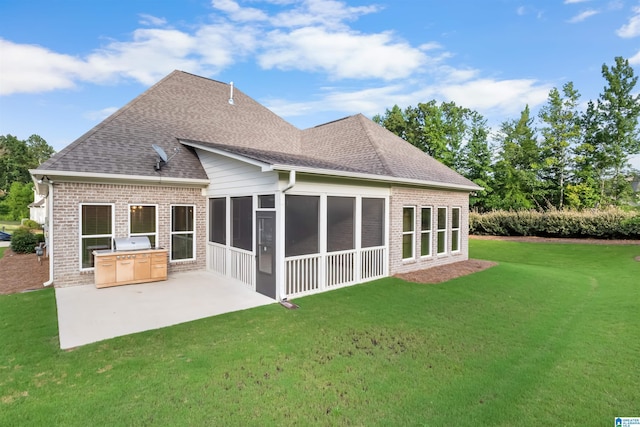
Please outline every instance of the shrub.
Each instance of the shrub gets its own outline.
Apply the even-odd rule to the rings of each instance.
[[[36,221],[29,219],[27,219],[23,221],[22,226],[30,230],[37,229],[41,228],[40,227],[40,223],[39,225]]]
[[[612,239],[613,238],[625,238],[636,239],[640,238],[640,213],[632,210],[626,211],[616,208],[610,208],[602,210],[586,210],[582,211],[570,210],[552,210],[544,212],[531,210],[527,211],[495,211],[482,214],[472,212],[469,217],[470,233],[482,235],[527,236],[527,235],[545,237],[575,237]]]
[[[38,239],[37,235],[33,234],[28,228],[24,227],[20,227],[12,234],[11,241],[11,248],[13,252],[18,253],[35,253],[35,247],[38,243]]]

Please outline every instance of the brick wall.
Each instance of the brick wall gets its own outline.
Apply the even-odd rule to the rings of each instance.
[[[171,204],[186,204],[195,205],[196,250],[196,261],[175,261],[170,263],[168,271],[170,272],[206,269],[206,197],[202,196],[200,189],[175,187],[99,184],[58,182],[54,184],[53,254],[54,286],[59,287],[94,283],[94,271],[80,271],[79,235],[80,231],[79,207],[80,203],[114,203],[115,219],[114,229],[115,237],[128,237],[129,204],[157,204],[158,230],[158,246],[170,249]]]
[[[466,260],[468,259],[468,192],[462,192],[414,188],[396,186],[391,188],[390,209],[390,236],[389,240],[390,274],[403,273]],[[415,207],[415,232],[414,230],[416,240],[414,258],[410,260],[402,260],[402,220],[404,207]],[[420,228],[422,207],[432,207],[432,241],[431,256],[424,258],[420,257],[421,249]],[[436,221],[437,207],[447,207],[448,221],[447,246],[445,254],[437,255]],[[460,231],[461,237],[460,252],[451,253],[451,231],[450,226],[453,207],[460,207]]]

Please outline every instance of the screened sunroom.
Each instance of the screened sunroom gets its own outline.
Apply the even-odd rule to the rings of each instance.
[[[285,299],[316,293],[383,277],[388,274],[387,229],[388,196],[378,189],[379,195],[345,195],[345,190],[354,186],[347,186],[340,191],[316,192],[311,191],[283,193],[209,197],[208,268],[220,274],[230,277],[259,292],[276,299]]]

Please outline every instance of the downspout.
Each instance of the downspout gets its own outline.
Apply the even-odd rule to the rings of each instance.
[[[289,173],[289,181],[287,187],[285,187],[282,191],[282,193],[284,193],[291,189],[296,183],[296,174],[295,170],[291,170]]]
[[[48,216],[47,220],[48,232],[47,252],[49,260],[49,280],[43,283],[44,287],[50,286],[54,280],[54,275],[53,250],[53,182],[48,179],[45,180],[40,180],[48,186],[47,203]]]

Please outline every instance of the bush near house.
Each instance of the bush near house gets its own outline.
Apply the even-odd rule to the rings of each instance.
[[[28,228],[24,227],[20,227],[12,234],[11,243],[11,248],[13,252],[18,253],[35,253],[35,247],[40,242],[44,241],[44,234],[35,234]]]
[[[601,210],[586,210],[582,211],[566,210],[552,210],[544,212],[532,210],[514,211],[494,211],[482,214],[475,212],[471,212],[469,217],[470,233],[480,235],[518,236],[561,237],[569,238],[636,239],[640,238],[640,213],[636,211],[627,211],[616,208]]]

